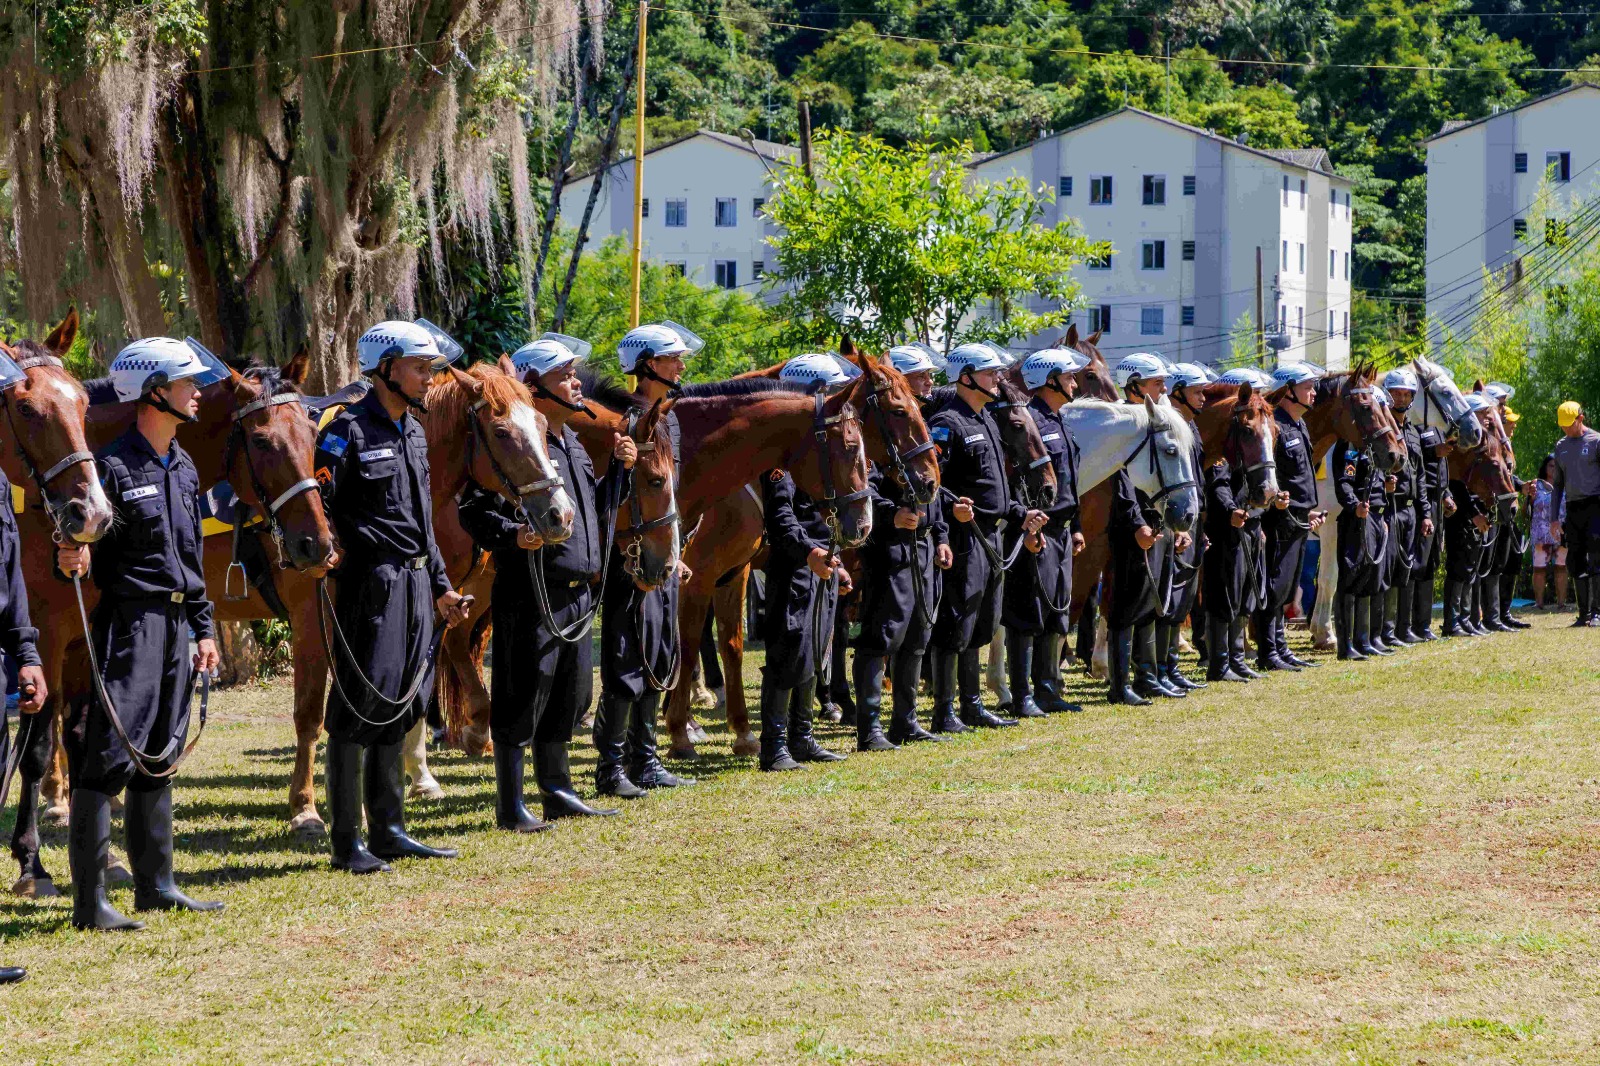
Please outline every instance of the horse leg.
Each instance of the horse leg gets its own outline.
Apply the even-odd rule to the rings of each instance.
[[[997,710],[1003,712],[1012,705],[1013,696],[1010,690],[1005,665],[1005,631],[1003,626],[996,625],[993,638],[987,650],[986,673],[986,683],[989,690],[995,694],[997,701]]]
[[[1105,612],[1097,612],[1095,629],[1094,652],[1088,671],[1089,676],[1097,680],[1105,680],[1108,676],[1108,628],[1105,617]]]
[[[1316,602],[1310,621],[1311,634],[1314,647],[1325,650],[1332,649],[1336,644],[1332,621],[1338,573],[1337,513],[1339,509],[1337,499],[1331,487],[1333,480],[1330,476],[1319,483],[1319,505],[1327,510],[1328,514],[1319,530],[1320,550],[1318,565]]]
[[[32,724],[27,746],[19,754],[18,808],[12,839],[11,851],[19,866],[19,877],[12,887],[14,895],[30,898],[59,896],[51,877],[42,864],[40,856],[39,805],[40,787],[54,749],[57,730],[55,716],[59,700],[53,695]]]
[[[420,720],[405,734],[402,751],[404,772],[411,782],[407,796],[408,800],[438,800],[444,797],[443,789],[432,775],[427,765],[427,753],[426,748],[429,731],[426,720]]]
[[[691,726],[690,701],[693,685],[692,671],[682,670],[676,686],[667,697],[666,723],[671,736],[670,757],[680,759],[692,759],[697,757]],[[681,588],[679,602],[679,654],[681,663],[692,663],[698,660],[700,643],[703,636],[708,605],[707,597],[697,586],[689,585]]]
[[[51,729],[43,731],[53,740],[43,765],[40,795],[44,808],[40,821],[45,827],[64,828],[67,824],[70,811],[70,789],[64,749],[59,742],[62,724],[57,715]],[[60,701],[53,701],[59,709],[64,706]]]
[[[296,736],[296,750],[289,791],[290,829],[299,838],[309,843],[321,841],[326,835],[326,826],[317,809],[315,794],[315,753],[324,718],[328,665],[321,642],[306,638],[293,641],[294,707],[293,720]],[[301,609],[294,620],[294,632],[304,634],[312,633],[315,622],[303,617],[307,612]]]
[[[719,650],[724,670],[726,715],[730,731],[734,734],[733,754],[751,757],[759,753],[759,741],[751,728],[742,680],[742,665],[747,584],[750,569],[748,564],[730,581],[717,591],[714,601]]]

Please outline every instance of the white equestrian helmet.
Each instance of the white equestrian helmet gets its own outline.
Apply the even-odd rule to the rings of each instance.
[[[1515,393],[1514,387],[1498,381],[1491,381],[1485,385],[1484,390],[1488,395],[1498,402],[1506,402],[1513,398]]]
[[[1222,374],[1218,380],[1224,383],[1238,385],[1247,383],[1260,390],[1270,391],[1278,387],[1274,380],[1263,371],[1253,367],[1235,367]]]
[[[831,390],[847,384],[860,376],[860,368],[835,353],[808,353],[794,357],[785,364],[779,373],[779,380],[804,385],[820,383],[825,388]]]
[[[1181,362],[1172,365],[1169,369],[1168,384],[1168,392],[1174,391],[1178,389],[1207,384],[1212,380],[1206,368],[1202,365],[1190,362]]]
[[[582,361],[583,355],[553,335],[545,335],[520,347],[510,357],[519,374],[525,377],[531,372],[536,378],[561,367]]]
[[[925,344],[918,342],[910,344],[893,346],[887,354],[893,368],[904,375],[925,371],[934,371],[938,369],[934,361],[932,349]]]
[[[984,343],[967,343],[954,348],[945,358],[945,370],[947,378],[952,382],[957,382],[965,371],[1004,370],[1008,363],[998,355],[995,349]]]
[[[193,379],[197,387],[204,387],[228,376],[228,369],[199,342],[191,340],[181,341],[168,337],[156,337],[134,341],[121,350],[110,366],[109,375],[118,400],[124,402],[137,400],[147,392],[183,378]]]
[[[374,373],[385,358],[420,357],[430,359],[436,368],[441,368],[454,360],[441,346],[435,332],[420,324],[401,320],[391,320],[378,323],[363,333],[358,341],[358,361],[361,374]]]
[[[1169,374],[1165,362],[1158,356],[1148,353],[1133,353],[1123,358],[1113,370],[1113,378],[1118,387],[1125,390],[1131,387],[1136,382],[1152,378],[1165,378]]]
[[[1023,359],[1020,370],[1024,386],[1031,391],[1045,386],[1054,374],[1072,375],[1088,366],[1090,361],[1087,357],[1072,349],[1062,348],[1048,348],[1034,352]]]
[[[629,331],[618,344],[617,353],[620,368],[626,373],[633,373],[640,359],[666,355],[690,355],[704,347],[704,341],[685,327],[670,321],[655,324],[641,325]]]
[[[1388,371],[1382,380],[1382,387],[1386,390],[1402,389],[1416,393],[1420,387],[1418,380],[1414,372],[1407,368],[1402,367]]]
[[[1296,385],[1304,382],[1319,380],[1322,375],[1320,369],[1316,365],[1304,362],[1280,364],[1272,373],[1272,388],[1278,388],[1287,385]]]

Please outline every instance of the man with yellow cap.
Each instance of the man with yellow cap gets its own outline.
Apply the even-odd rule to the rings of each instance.
[[[1567,547],[1567,567],[1576,593],[1578,613],[1573,626],[1590,627],[1597,625],[1596,613],[1600,603],[1600,434],[1587,426],[1582,406],[1570,399],[1559,406],[1556,418],[1565,436],[1556,443],[1553,454],[1555,461],[1551,507],[1553,514],[1558,514],[1564,497],[1566,506],[1565,522],[1552,522],[1552,532],[1565,539]]]

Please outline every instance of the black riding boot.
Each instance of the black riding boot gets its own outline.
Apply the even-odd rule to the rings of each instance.
[[[1034,703],[1045,713],[1082,712],[1082,706],[1066,700],[1062,694],[1060,664],[1060,656],[1064,641],[1064,635],[1045,630],[1034,638],[1032,650],[1032,686]]]
[[[818,678],[814,676],[793,689],[788,725],[788,746],[791,757],[798,762],[830,762],[843,761],[847,756],[827,750],[815,739],[813,731],[814,698]]]
[[[1292,652],[1288,641],[1286,620],[1283,613],[1279,611],[1274,616],[1274,643],[1280,659],[1302,669],[1319,667],[1320,663],[1300,657]]]
[[[497,742],[494,746],[494,759],[496,783],[496,820],[498,828],[521,833],[530,833],[550,828],[549,824],[533,816],[526,806],[524,795],[525,765],[525,750],[524,746]]]
[[[178,910],[206,912],[223,910],[225,904],[217,901],[205,902],[196,901],[177,888],[173,869],[172,790],[170,784],[153,791],[137,791],[130,789],[126,792],[124,816],[125,839],[134,881],[136,910]]]
[[[1600,612],[1600,573],[1594,573],[1585,579],[1588,589],[1588,608],[1586,614],[1588,627],[1594,627],[1600,623],[1597,619],[1597,612]]]
[[[930,661],[932,672],[933,707],[931,729],[935,733],[960,733],[968,730],[956,712],[958,653],[935,649],[930,652]]]
[[[1431,629],[1433,592],[1433,581],[1431,577],[1419,577],[1410,587],[1412,601],[1410,619],[1410,633],[1414,643],[1432,641],[1437,639]]]
[[[1206,614],[1207,678],[1208,682],[1246,682],[1250,679],[1235,671],[1231,659],[1228,620]]]
[[[1251,617],[1252,630],[1256,643],[1256,668],[1258,672],[1279,671],[1298,672],[1300,666],[1285,656],[1279,645],[1276,622],[1282,620],[1282,612],[1270,610],[1255,611]]]
[[[1516,574],[1501,574],[1498,594],[1499,602],[1499,617],[1502,623],[1512,629],[1526,629],[1531,628],[1531,624],[1519,619],[1510,612],[1515,593]]]
[[[535,740],[533,747],[536,782],[540,792],[543,817],[547,822],[569,817],[615,816],[620,813],[617,809],[591,807],[576,794],[570,771],[569,741],[563,739]]]
[[[922,670],[923,652],[903,649],[896,653],[893,664],[892,718],[888,731],[888,740],[898,745],[922,741],[944,741],[950,738],[931,733],[921,727],[917,717],[917,699]]]
[[[1588,627],[1591,605],[1591,587],[1587,575],[1571,576],[1571,584],[1574,590],[1576,605],[1576,615],[1571,627]]]
[[[75,787],[71,794],[68,844],[73,893],[72,924],[79,929],[95,929],[109,931],[130,931],[142,929],[144,922],[125,917],[112,907],[106,897],[105,870],[110,847],[110,794]]]
[[[696,784],[695,779],[674,774],[666,768],[659,757],[657,738],[657,723],[662,693],[649,692],[634,703],[633,715],[630,720],[625,748],[629,780],[642,789],[684,787]]]
[[[1355,597],[1353,610],[1352,647],[1367,657],[1392,654],[1386,648],[1380,649],[1371,639],[1371,625],[1372,615],[1371,596]]]
[[[881,725],[882,687],[886,664],[885,657],[863,655],[858,648],[852,664],[853,680],[857,703],[856,726],[858,752],[897,750],[898,746],[886,736]]]
[[[772,674],[764,669],[760,697],[761,724],[759,766],[762,771],[787,771],[800,769],[800,764],[792,758],[788,746],[788,713],[793,690],[777,687],[771,679]]]
[[[1409,595],[1402,597],[1403,589],[1392,587],[1382,594],[1383,605],[1382,616],[1382,638],[1385,645],[1395,650],[1409,646],[1410,642],[1406,639],[1400,616],[1401,610],[1400,605],[1402,598],[1409,604]]]
[[[1035,644],[1034,634],[1008,628],[1004,636],[1008,682],[1012,695],[1012,710],[1020,718],[1042,718],[1044,714],[1032,693],[1033,688]]]
[[[1157,639],[1158,622],[1151,622],[1135,627],[1133,631],[1132,648],[1134,663],[1134,679],[1132,687],[1136,693],[1147,698],[1186,698],[1187,691],[1168,684],[1159,675],[1159,666],[1165,660],[1159,654]]]
[[[1235,617],[1229,621],[1228,627],[1229,643],[1229,664],[1232,670],[1246,680],[1260,679],[1262,675],[1250,668],[1247,661],[1245,637],[1245,620],[1241,617]]]
[[[391,867],[369,851],[362,838],[362,809],[361,766],[364,749],[362,745],[330,736],[327,742],[326,759],[326,781],[331,821],[330,834],[333,867],[355,874],[366,874],[391,871]]]
[[[1162,677],[1169,685],[1185,691],[1198,690],[1207,687],[1206,683],[1188,678],[1181,672],[1179,647],[1180,627],[1179,623],[1158,623],[1157,639],[1158,667]]]
[[[1109,703],[1140,706],[1147,705],[1152,702],[1129,686],[1129,673],[1133,650],[1133,637],[1134,629],[1130,628],[1108,630],[1108,676],[1109,680],[1108,699]]]
[[[1334,607],[1334,620],[1338,659],[1352,661],[1364,661],[1368,656],[1358,648],[1354,640],[1355,619],[1357,614],[1357,598],[1351,595],[1336,595]]]
[[[961,652],[958,658],[959,705],[961,721],[970,728],[1001,728],[1019,725],[1017,719],[1001,717],[991,712],[984,706],[982,694],[983,674],[979,648],[970,648]]]
[[[1392,620],[1392,633],[1386,637],[1386,642],[1406,646],[1417,643],[1411,632],[1412,591],[1409,583],[1403,586],[1393,588],[1386,594],[1389,598],[1386,614],[1386,621]]]
[[[404,821],[404,797],[405,791],[401,741],[389,744],[372,744],[365,749],[363,786],[372,853],[383,860],[403,858],[430,858],[453,859],[459,855],[455,848],[435,848],[418,842],[406,833]]]
[[[639,799],[647,793],[628,777],[625,766],[625,738],[634,710],[632,700],[602,695],[595,714],[592,735],[597,754],[595,785],[598,794],[626,799]]]
[[[1384,593],[1380,592],[1365,598],[1365,604],[1368,615],[1367,641],[1371,649],[1369,653],[1382,656],[1393,655],[1395,651],[1382,641],[1382,631],[1385,615]]]
[[[1482,597],[1481,578],[1475,578],[1466,583],[1463,594],[1465,622],[1464,624],[1474,635],[1481,636],[1487,635],[1490,631],[1482,622]]]
[[[1492,632],[1508,632],[1512,630],[1502,622],[1499,616],[1499,575],[1491,574],[1479,580],[1479,592],[1483,627]]]

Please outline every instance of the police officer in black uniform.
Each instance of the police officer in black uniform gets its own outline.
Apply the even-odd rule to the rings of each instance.
[[[1444,524],[1444,560],[1446,571],[1443,593],[1444,622],[1441,633],[1445,636],[1480,636],[1489,633],[1472,618],[1472,607],[1477,584],[1486,572],[1492,547],[1491,539],[1494,517],[1489,507],[1460,480],[1450,480],[1449,492],[1457,508],[1447,515]],[[1482,394],[1474,392],[1466,395],[1466,401],[1474,414],[1486,408],[1491,400]]]
[[[1028,409],[1051,461],[1056,480],[1056,496],[1046,512],[1050,520],[1041,535],[1041,550],[1025,557],[1005,577],[1002,600],[1002,622],[1005,628],[1006,656],[1014,712],[1025,718],[1050,713],[1082,711],[1082,707],[1063,698],[1060,674],[1060,656],[1068,626],[1073,583],[1072,559],[1084,547],[1077,490],[1079,450],[1062,413],[1077,391],[1075,374],[1089,365],[1089,359],[1072,349],[1055,348],[1038,351],[1024,359],[1020,368],[1023,385],[1032,393]]]
[[[1255,618],[1258,670],[1294,670],[1319,665],[1292,653],[1288,644],[1284,612],[1291,603],[1298,588],[1307,539],[1319,530],[1324,515],[1316,509],[1318,498],[1311,439],[1302,417],[1314,402],[1318,369],[1301,361],[1280,366],[1272,375],[1275,388],[1282,391],[1273,410],[1277,433],[1274,448],[1279,497],[1263,516],[1267,555],[1267,602]]]
[[[1001,535],[1001,523],[1029,541],[1029,551],[1043,547],[1035,536],[1049,519],[1043,512],[1027,509],[1010,494],[998,428],[986,406],[998,396],[998,375],[1005,365],[995,350],[983,344],[960,345],[946,356],[946,374],[955,387],[954,397],[928,420],[932,437],[939,444],[946,518],[953,557],[933,635],[934,732],[961,732],[966,727],[994,728],[1017,725],[1017,720],[995,716],[982,704],[980,650],[992,642],[1000,611],[1001,571],[997,560],[1007,548]],[[956,693],[959,684],[960,708],[957,713]]]
[[[457,506],[462,526],[479,546],[494,553],[491,707],[490,729],[495,751],[497,826],[522,834],[543,829],[555,818],[618,813],[592,807],[577,796],[570,776],[569,749],[575,724],[590,705],[593,694],[592,627],[605,532],[615,521],[615,511],[606,509],[618,495],[638,455],[633,439],[618,433],[613,441],[616,459],[602,481],[597,479],[589,457],[567,420],[584,407],[577,367],[586,350],[574,351],[569,338],[543,337],[519,348],[510,358],[517,372],[533,388],[535,405],[548,420],[547,448],[573,515],[573,535],[559,543],[545,543],[520,509],[497,493],[469,484]],[[524,752],[531,744],[545,822],[533,817],[524,803]],[[533,567],[538,567],[541,581],[535,585]]]
[[[602,597],[601,697],[591,733],[597,750],[596,787],[599,794],[634,800],[647,794],[648,789],[694,785],[694,779],[673,774],[662,764],[657,747],[656,726],[661,704],[678,652],[678,605],[680,584],[691,575],[683,562],[660,588],[646,590],[637,585],[623,564],[620,547],[615,545]],[[618,343],[619,366],[636,380],[634,394],[645,408],[678,393],[686,357],[699,350],[704,343],[685,327],[670,321],[638,326]],[[672,447],[676,471],[680,473],[684,459],[677,413],[668,411],[662,420]]]
[[[125,788],[125,837],[134,876],[136,910],[216,911],[223,904],[196,902],[177,888],[172,870],[172,774],[183,756],[195,671],[213,671],[219,660],[202,568],[198,478],[192,461],[175,439],[179,424],[197,419],[200,389],[224,378],[228,372],[204,349],[168,338],[151,338],[128,345],[111,364],[110,377],[119,402],[138,402],[135,425],[97,454],[101,482],[116,514],[111,532],[91,548],[64,544],[57,552],[57,566],[66,575],[89,573],[102,593],[91,623],[95,657],[101,670],[95,697],[71,708],[64,739],[73,783],[68,844],[74,891],[72,922],[79,929],[134,930],[144,926],[117,913],[105,896],[105,869],[110,843],[110,806],[114,795]],[[189,656],[190,633],[199,644],[196,654]]]
[[[943,573],[952,563],[948,531],[939,499],[918,505],[909,488],[901,484],[890,473],[874,465],[869,478],[874,514],[872,532],[860,552],[859,626],[852,671],[857,701],[857,751],[866,751],[913,742],[949,739],[923,729],[917,719],[917,695],[923,663],[941,596]],[[892,347],[888,358],[924,402],[931,397],[934,363],[926,346],[908,345]],[[893,685],[892,715],[886,734],[881,730],[882,684],[887,669]]]
[[[1157,670],[1161,681],[1184,692],[1207,687],[1206,682],[1189,679],[1180,670],[1179,637],[1182,623],[1193,614],[1199,602],[1206,544],[1205,530],[1206,496],[1201,492],[1199,513],[1190,543],[1175,555],[1172,589],[1166,611],[1158,619],[1156,625]],[[1171,366],[1168,385],[1171,404],[1192,428],[1191,460],[1194,471],[1205,471],[1204,452],[1197,423],[1198,416],[1206,404],[1205,386],[1215,377],[1202,365],[1185,362]]]
[[[402,750],[404,735],[424,716],[431,688],[436,611],[447,627],[465,620],[472,604],[452,588],[434,538],[425,430],[413,411],[422,411],[433,373],[458,357],[461,349],[447,337],[415,322],[387,321],[368,329],[358,341],[359,364],[373,385],[363,398],[335,415],[317,436],[316,467],[326,509],[343,553],[335,575],[337,595],[331,620],[319,603],[331,636],[333,685],[327,702],[327,784],[332,821],[330,839],[333,867],[357,874],[390,871],[387,859],[456,857],[455,849],[430,847],[411,838],[405,830]],[[362,805],[366,811],[371,846],[361,837]]]
[[[1385,481],[1368,449],[1357,450],[1341,438],[1334,446],[1330,460],[1340,512],[1338,516],[1338,577],[1334,615],[1339,660],[1362,660],[1380,653],[1371,640],[1371,598],[1380,592],[1386,529],[1383,523],[1383,512],[1386,506]]]
[[[1421,451],[1421,494],[1422,518],[1417,545],[1417,562],[1410,591],[1409,638],[1413,644],[1437,639],[1431,629],[1434,580],[1442,553],[1443,539],[1441,533],[1445,518],[1455,512],[1456,504],[1450,492],[1447,454],[1449,446],[1438,429],[1426,425],[1419,428],[1419,444]]]
[[[1408,420],[1407,414],[1418,390],[1418,382],[1413,372],[1406,368],[1397,368],[1384,376],[1383,383],[1400,429],[1400,438],[1406,452],[1406,462],[1396,474],[1396,489],[1389,497],[1390,576],[1382,617],[1382,641],[1387,647],[1408,646],[1414,642],[1411,637],[1414,591],[1412,586],[1422,565],[1423,533],[1430,520],[1426,482],[1429,473],[1420,428]]]

